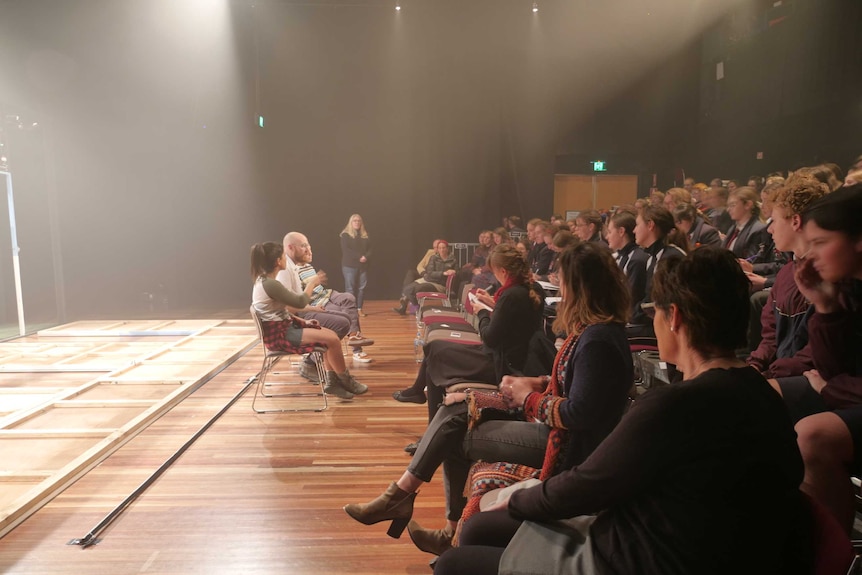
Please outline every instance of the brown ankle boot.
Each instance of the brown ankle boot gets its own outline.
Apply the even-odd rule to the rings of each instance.
[[[412,540],[418,549],[438,556],[452,548],[452,540],[454,535],[454,531],[448,523],[443,529],[432,530],[424,529],[415,521],[411,520],[408,524],[407,529]]]
[[[412,515],[414,501],[416,494],[401,490],[394,481],[382,494],[367,504],[347,504],[343,509],[354,519],[364,524],[369,525],[384,521],[391,520],[392,524],[386,533],[391,537],[399,539]]]

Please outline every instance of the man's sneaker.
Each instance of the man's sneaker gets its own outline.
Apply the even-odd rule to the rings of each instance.
[[[342,387],[351,393],[357,395],[363,394],[368,391],[368,386],[360,383],[347,371],[339,377]]]
[[[350,346],[355,347],[370,346],[374,344],[374,340],[371,339],[364,336],[360,333],[355,334],[347,338],[347,344]]]
[[[373,360],[367,353],[360,351],[353,353],[353,361],[361,363],[371,363]]]
[[[313,383],[319,383],[319,376],[318,372],[317,367],[310,359],[306,358],[301,364],[299,370],[299,375]]]
[[[333,371],[328,371],[326,375],[326,380],[324,388],[324,393],[335,396],[346,400],[353,399],[354,394],[346,389],[342,384],[342,382],[338,375]]]

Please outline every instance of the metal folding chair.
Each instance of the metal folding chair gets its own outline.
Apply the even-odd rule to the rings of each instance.
[[[281,358],[297,355],[303,355],[297,351],[272,351],[266,348],[264,340],[262,322],[252,306],[250,311],[258,331],[259,338],[263,347],[264,355],[252,404],[253,410],[257,413],[316,412],[322,412],[328,408],[328,400],[324,391],[325,379],[325,372],[323,354],[327,351],[326,347],[321,345],[315,346],[309,357],[314,364],[318,375],[318,383],[314,384],[302,380],[297,372],[296,376],[300,381],[273,381],[267,382],[268,375],[282,375],[288,372],[278,372],[273,369]],[[322,398],[322,405],[293,408],[280,407],[264,408],[258,408],[256,404],[259,397],[266,398],[286,398],[317,397]],[[319,391],[291,391],[284,393],[275,393],[267,392],[267,385],[299,388],[317,385]]]

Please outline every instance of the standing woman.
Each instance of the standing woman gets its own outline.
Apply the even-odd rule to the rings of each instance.
[[[345,284],[345,292],[353,294],[356,299],[358,314],[364,317],[368,314],[363,313],[364,292],[367,282],[367,265],[371,252],[371,242],[366,231],[362,217],[358,214],[353,214],[340,235],[342,254],[342,268]]]
[[[352,399],[354,395],[364,393],[368,388],[354,379],[347,370],[341,350],[340,339],[333,331],[321,327],[317,320],[304,320],[289,313],[287,307],[300,309],[306,307],[310,301],[310,295],[319,283],[319,277],[312,277],[307,284],[304,292],[300,294],[289,291],[282,283],[275,279],[278,273],[286,268],[286,257],[282,243],[266,242],[254,244],[251,249],[251,272],[254,282],[252,297],[254,310],[261,321],[264,344],[271,351],[307,352],[317,344],[326,346],[327,350],[324,356],[324,362],[327,370],[325,392],[343,399]]]

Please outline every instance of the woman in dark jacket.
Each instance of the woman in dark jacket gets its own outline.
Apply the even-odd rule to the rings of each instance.
[[[357,312],[361,317],[366,315],[362,310],[364,299],[364,293],[367,283],[367,266],[371,253],[371,243],[362,218],[359,214],[352,214],[340,235],[342,255],[342,268],[345,284],[345,292],[353,294],[356,299]]]
[[[541,328],[544,293],[538,285],[532,284],[524,257],[512,246],[497,246],[488,257],[488,263],[501,285],[492,296],[483,290],[478,290],[477,298],[481,303],[477,312],[479,334],[482,340],[482,346],[469,345],[443,340],[430,341],[424,348],[424,357],[414,384],[410,387],[394,393],[393,397],[400,402],[426,403],[426,396],[423,390],[428,387],[429,421],[433,419],[446,387],[461,382],[480,382],[497,384],[504,375],[520,373],[523,369],[532,335]]]
[[[755,257],[759,263],[771,260],[771,254],[766,253],[764,246],[771,242],[766,231],[766,226],[760,219],[761,212],[758,204],[759,196],[751,187],[740,187],[730,194],[727,209],[734,223],[726,232],[726,236],[722,244],[724,248],[731,250],[738,259],[750,259],[753,264]]]
[[[439,240],[436,247],[436,252],[429,260],[421,278],[406,285],[403,289],[399,307],[392,310],[401,315],[405,315],[409,302],[418,305],[416,293],[434,291],[445,292],[448,278],[456,273],[457,264],[453,256],[450,252],[449,244],[444,240]]]
[[[722,242],[717,229],[711,225],[707,224],[703,216],[699,214],[695,208],[689,204],[681,204],[676,206],[673,213],[676,227],[683,233],[687,234],[689,247],[693,249],[708,245],[720,246]]]

